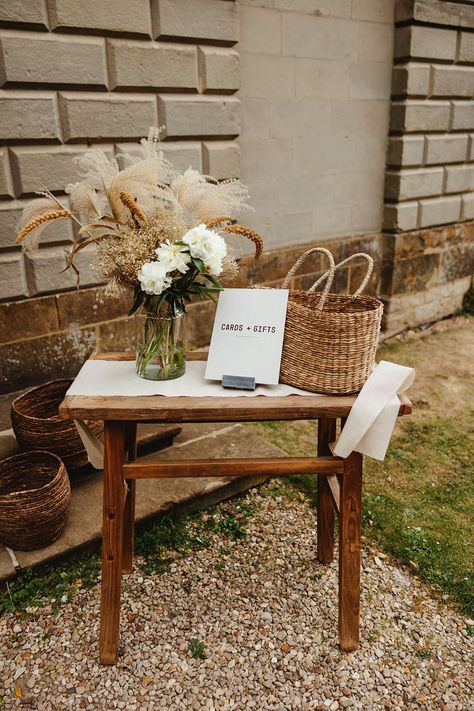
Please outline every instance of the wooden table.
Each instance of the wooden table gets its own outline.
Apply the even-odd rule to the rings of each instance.
[[[335,440],[337,419],[346,420],[356,396],[216,397],[115,397],[67,396],[59,408],[62,418],[104,421],[103,533],[102,540],[102,576],[100,622],[100,659],[103,664],[115,664],[118,657],[121,584],[122,574],[132,572],[134,548],[135,483],[137,479],[192,477],[236,477],[248,475],[269,475],[278,476],[300,474],[318,475],[317,492],[317,559],[323,563],[331,563],[334,553],[334,515],[339,515],[339,643],[343,652],[358,648],[359,635],[360,563],[362,468],[362,456],[354,451],[346,460],[332,456],[328,444]],[[318,457],[305,457],[183,460],[147,462],[136,461],[136,423],[227,422],[243,422],[318,419]],[[115,360],[134,359],[131,354],[93,354],[93,358]],[[401,396],[399,415],[410,414],[412,405],[407,398]],[[205,360],[206,354],[188,354],[188,359]]]

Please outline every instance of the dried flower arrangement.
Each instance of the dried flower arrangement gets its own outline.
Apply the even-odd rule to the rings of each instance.
[[[16,240],[28,251],[37,248],[41,235],[54,220],[73,219],[79,226],[78,234],[67,257],[66,268],[73,268],[80,278],[73,258],[88,245],[95,244],[96,250],[91,266],[105,284],[104,296],[114,297],[121,288],[133,289],[134,295],[130,315],[143,307],[149,319],[166,316],[169,321],[185,312],[187,303],[194,299],[214,299],[214,292],[221,291],[223,282],[231,283],[239,269],[223,236],[242,235],[255,243],[255,259],[262,255],[263,240],[256,232],[234,223],[233,215],[249,209],[247,188],[237,179],[218,181],[191,168],[182,173],[177,172],[159,149],[159,129],[151,128],[148,138],[140,140],[139,155],[124,152],[122,158],[127,166],[121,170],[115,158],[110,158],[100,149],[91,149],[77,160],[83,179],[65,187],[70,201],[70,210],[47,190],[25,208]],[[154,338],[148,338],[146,367],[156,354],[152,352],[162,335],[154,329]]]

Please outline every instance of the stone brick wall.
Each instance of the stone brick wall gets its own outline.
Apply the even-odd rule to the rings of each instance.
[[[387,331],[392,332],[450,314],[460,306],[474,269],[474,245],[472,225],[461,223],[474,220],[474,2],[442,2],[438,0],[397,0],[395,17],[396,21],[391,118],[385,187],[384,227],[386,234],[386,267],[385,295],[388,305],[385,323]],[[431,229],[440,225],[451,225],[444,229]]]
[[[73,158],[94,144],[117,154],[126,144],[147,134],[150,125],[166,125],[166,152],[181,168],[191,165],[222,178],[238,174],[239,152],[233,140],[240,130],[239,101],[233,96],[239,85],[239,56],[233,47],[238,39],[238,5],[230,0],[106,0],[96,3],[67,0],[31,0],[27,3],[1,3],[0,11],[0,110],[2,118],[0,129],[0,299],[30,297],[75,287],[74,273],[63,272],[65,245],[73,239],[72,226],[62,224],[47,232],[38,255],[25,258],[13,244],[15,226],[25,202],[43,185],[60,194],[66,183],[78,178]],[[84,286],[94,284],[98,278],[86,268],[87,254],[82,260],[81,278]]]
[[[241,179],[249,185],[256,210],[251,218],[253,226],[265,236],[267,245],[272,249],[294,243],[380,231],[382,222],[385,157],[389,121],[393,42],[394,0],[240,0],[240,37],[242,128],[240,142],[242,152]]]
[[[14,244],[15,226],[26,203],[43,184],[60,196],[66,184],[78,178],[73,159],[93,145],[116,154],[147,133],[150,125],[166,126],[164,152],[177,166],[184,169],[190,165],[221,178],[239,175],[239,146],[234,140],[240,130],[239,100],[234,95],[239,86],[239,55],[235,48],[239,31],[238,4],[232,0],[61,0],[30,0],[26,2],[0,2],[0,377],[0,393],[7,393],[51,378],[74,374],[93,348],[120,348],[124,343],[124,323],[120,319],[130,306],[126,302],[102,304],[98,301],[97,277],[88,267],[89,255],[80,256],[81,290],[75,290],[75,275],[64,271],[66,251],[73,238],[72,225],[60,222],[44,234],[39,252],[26,258]]]

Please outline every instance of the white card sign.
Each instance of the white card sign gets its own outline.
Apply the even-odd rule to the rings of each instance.
[[[220,293],[213,329],[207,363],[205,378],[211,380],[222,380],[223,375],[255,378],[255,383],[266,384],[278,384],[288,297],[288,289],[242,289],[228,288]]]

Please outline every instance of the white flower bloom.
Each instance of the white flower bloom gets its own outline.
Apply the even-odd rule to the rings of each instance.
[[[227,253],[227,246],[224,239],[215,231],[207,228],[205,224],[201,224],[196,227],[192,228],[183,236],[182,241],[189,245],[190,252],[193,257],[201,259],[204,263],[210,274],[217,276],[222,272],[222,262]]]
[[[162,245],[155,250],[160,262],[167,271],[177,270],[184,274],[188,269],[188,265],[191,259],[189,252],[188,247],[172,243],[167,239]]]
[[[167,273],[166,268],[158,261],[145,263],[140,269],[138,273],[138,278],[140,282],[142,290],[149,295],[159,295],[167,288],[171,285],[172,281],[171,277]]]

